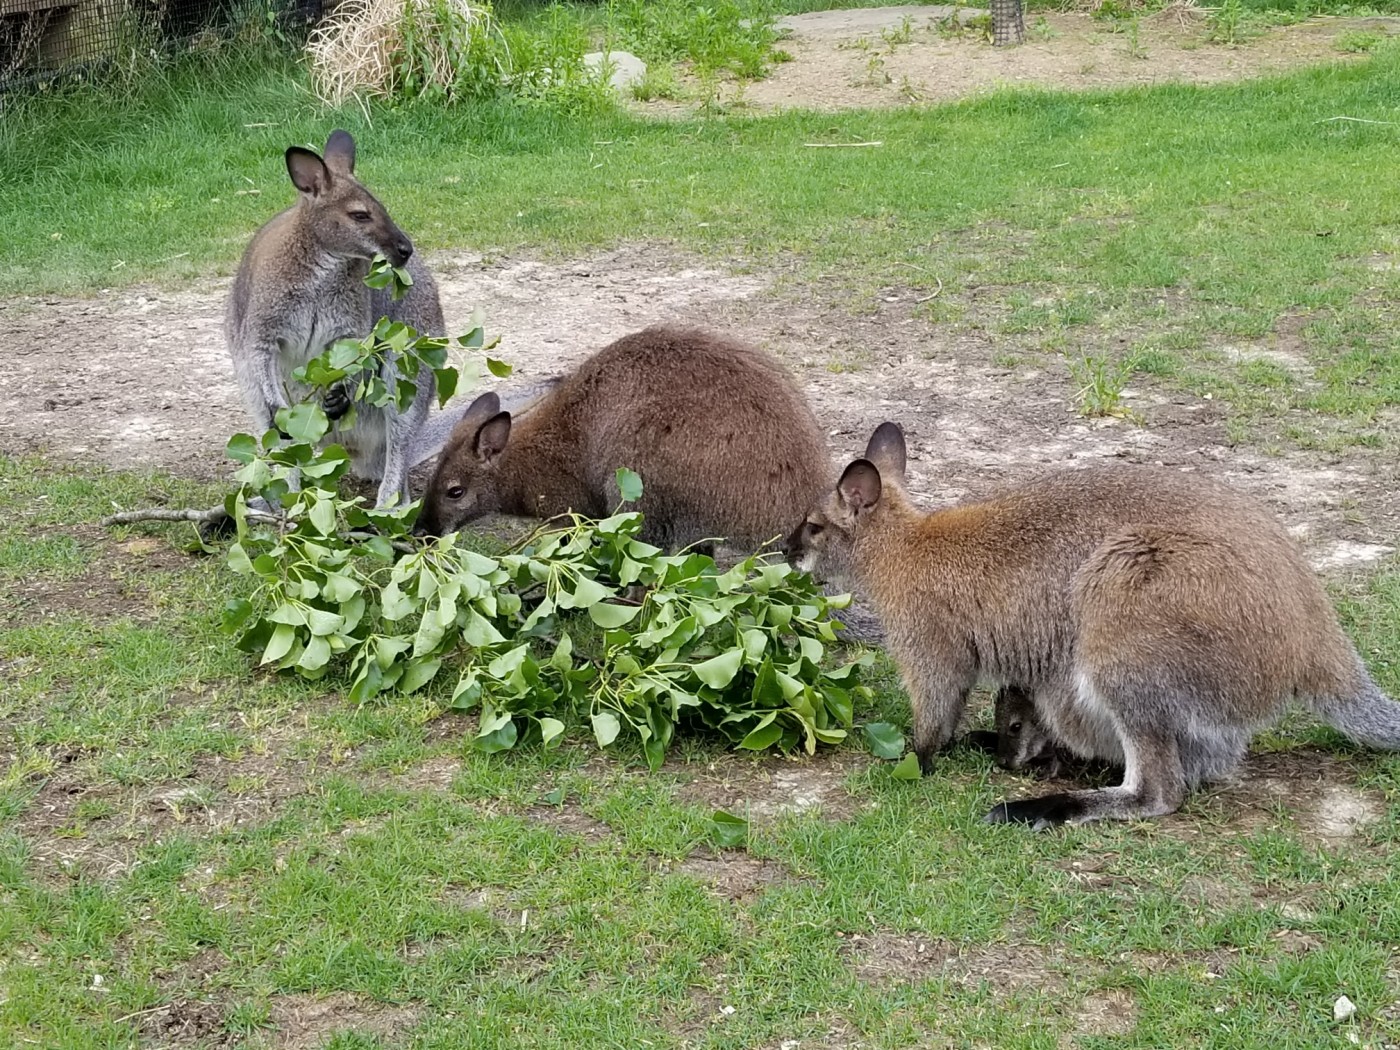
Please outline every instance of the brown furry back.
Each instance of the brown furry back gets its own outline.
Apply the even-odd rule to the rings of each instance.
[[[646,539],[671,548],[714,537],[750,549],[785,534],[833,479],[824,436],[802,393],[777,360],[753,347],[705,330],[658,325],[619,339],[589,358],[533,409],[513,422],[507,443],[493,463],[473,454],[479,431],[466,428],[450,441],[427,502],[426,514],[442,528],[459,523],[441,495],[454,483],[472,491],[470,516],[492,510],[546,517],[569,510],[595,515],[610,512],[618,501],[615,470],[627,466],[642,476]]]

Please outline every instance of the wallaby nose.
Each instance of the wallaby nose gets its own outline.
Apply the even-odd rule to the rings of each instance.
[[[798,542],[801,526],[787,536],[780,545],[780,551],[785,560],[795,568],[797,557],[801,554]]]
[[[413,246],[407,238],[401,236],[396,242],[394,246],[396,257],[394,264],[396,266],[401,266],[405,265],[413,253]]]

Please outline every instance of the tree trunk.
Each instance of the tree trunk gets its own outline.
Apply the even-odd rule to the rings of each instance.
[[[1025,27],[1021,0],[990,0],[990,8],[993,30],[993,46],[1019,45],[1025,41]]]

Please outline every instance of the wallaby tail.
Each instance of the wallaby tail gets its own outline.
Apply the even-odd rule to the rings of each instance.
[[[1322,719],[1358,743],[1381,749],[1400,750],[1400,703],[1384,694],[1363,670],[1356,690],[1348,694],[1314,699],[1311,706]]]

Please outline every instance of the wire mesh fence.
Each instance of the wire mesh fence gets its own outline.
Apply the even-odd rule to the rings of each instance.
[[[322,0],[259,0],[258,0],[0,0],[0,94],[97,67],[122,55],[143,55],[186,45],[207,33],[229,33],[251,19],[273,19],[283,29],[302,32],[322,15]]]

